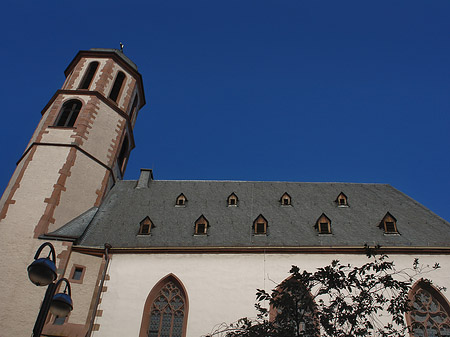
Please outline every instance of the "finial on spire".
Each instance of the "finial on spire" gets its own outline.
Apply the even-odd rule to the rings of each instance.
[[[124,46],[124,45],[121,41],[120,43],[120,51],[123,52]]]

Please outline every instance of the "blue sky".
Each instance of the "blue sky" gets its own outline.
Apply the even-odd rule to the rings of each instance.
[[[125,53],[137,64],[142,75],[148,104],[140,112],[135,130],[136,147],[128,164],[126,179],[137,179],[140,167],[153,168],[156,179],[182,179],[371,182],[391,184],[444,218],[450,221],[450,135],[450,43],[450,1],[305,1],[301,0],[289,1],[155,1],[78,1],[69,3],[62,1],[9,2],[2,5],[2,73],[1,90],[4,104],[0,136],[1,145],[0,189],[4,189],[40,117],[40,111],[64,81],[63,71],[78,51],[93,48],[117,48],[121,40],[125,45]]]

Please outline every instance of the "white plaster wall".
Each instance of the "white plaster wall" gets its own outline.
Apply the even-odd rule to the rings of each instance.
[[[23,228],[22,232],[13,235],[20,234],[30,238],[34,232],[29,230],[35,228],[47,205],[43,200],[50,197],[59,176],[59,171],[65,163],[68,153],[70,149],[65,147],[38,146],[31,161],[28,166],[20,182],[20,186],[16,191],[13,197],[15,203],[9,206],[8,212],[5,219],[9,226],[15,226],[20,224],[20,228]],[[8,235],[8,230],[4,235]]]
[[[114,254],[109,269],[110,280],[104,284],[109,288],[103,295],[99,309],[103,309],[103,316],[96,319],[96,323],[100,324],[100,330],[92,336],[138,336],[145,302],[150,291],[159,280],[171,273],[175,274],[183,283],[187,291],[189,302],[187,337],[197,337],[210,333],[214,326],[223,322],[231,323],[242,317],[255,317],[257,312],[254,308],[256,288],[269,291],[287,277],[291,266],[296,265],[303,269],[313,271],[318,267],[327,265],[334,259],[338,259],[345,263],[362,264],[368,261],[364,255],[293,254],[143,254]],[[443,267],[432,274],[432,278],[436,284],[450,288],[449,264],[450,260],[448,256],[421,256],[421,262],[431,264],[438,262]],[[397,267],[411,267],[415,256],[408,255],[391,256]]]
[[[100,106],[96,115],[92,126],[89,130],[88,139],[84,141],[82,148],[96,158],[106,164],[108,163],[108,156],[112,154],[108,151],[112,145],[112,140],[116,139],[117,135],[117,126],[119,121],[123,119],[120,115],[105,104],[100,101]]]
[[[68,319],[68,323],[81,324],[85,324],[88,316],[90,306],[96,286],[98,275],[102,261],[102,257],[94,256],[72,252],[70,258],[64,278],[65,277],[70,280],[72,268],[74,264],[81,265],[86,267],[82,283],[71,282],[72,299],[74,304],[74,307]]]
[[[43,133],[41,142],[44,143],[52,143],[67,144],[71,144],[74,138],[70,138],[70,136],[75,134],[74,129],[68,128],[64,129],[60,128],[56,129],[52,128],[47,128],[48,133]]]
[[[7,198],[8,198],[14,184],[19,174],[22,169],[26,159],[29,154],[27,154],[17,166],[13,173],[12,177],[11,177],[5,190],[0,200],[0,212],[3,208],[5,203]]]
[[[59,205],[55,210],[54,215],[55,222],[49,225],[49,232],[54,231],[92,207],[94,207],[98,195],[96,191],[101,189],[103,179],[106,172],[106,169],[96,162],[91,159],[81,152],[77,150],[74,164],[70,169],[70,175],[67,179],[65,185],[65,190],[61,193]]]
[[[48,117],[48,114],[51,110],[54,104],[54,101],[48,108],[42,116],[31,138],[28,144],[26,149],[24,151],[34,142],[35,142],[36,139],[41,130],[44,123]]]

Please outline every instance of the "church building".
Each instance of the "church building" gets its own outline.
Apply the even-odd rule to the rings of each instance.
[[[450,290],[450,223],[388,184],[233,181],[156,180],[151,169],[141,169],[139,180],[122,180],[128,159],[134,145],[133,130],[139,110],[145,105],[144,87],[136,65],[120,51],[113,49],[92,49],[79,52],[65,70],[66,80],[42,111],[42,118],[18,162],[17,167],[0,201],[0,254],[7,259],[0,266],[0,337],[30,336],[45,290],[29,282],[26,270],[39,246],[48,240],[55,247],[57,258],[57,275],[68,279],[72,289],[73,310],[67,318],[48,315],[43,332],[43,336],[80,336],[193,337],[209,336],[221,322],[233,323],[242,317],[255,317],[255,289],[270,290],[289,276],[288,271],[293,264],[311,272],[335,259],[357,265],[367,262],[365,246],[381,246],[380,251],[389,255],[398,268],[411,267],[416,256],[424,264],[439,263],[442,267],[431,275],[433,282]],[[416,306],[406,319],[414,328],[413,336],[450,336],[450,313],[449,294],[419,280],[413,287],[410,295]]]

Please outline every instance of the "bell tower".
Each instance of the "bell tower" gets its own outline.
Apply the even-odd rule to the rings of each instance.
[[[130,152],[134,148],[133,129],[138,110],[145,104],[141,74],[138,73],[136,65],[121,52],[113,49],[92,49],[88,51],[80,51],[65,71],[66,79],[61,89],[56,92],[42,111],[42,118],[18,164],[15,172],[0,202],[0,220],[7,220],[19,211],[28,226],[35,226],[30,232],[35,237],[55,230],[93,206],[98,206],[105,194],[117,179],[122,179]]]
[[[107,192],[117,180],[122,179],[130,153],[134,146],[133,129],[139,109],[145,104],[142,79],[135,64],[118,49],[92,49],[87,51],[80,51],[65,70],[66,79],[61,89],[56,92],[42,111],[42,117],[24,152],[18,161],[16,169],[0,201],[0,255],[9,260],[0,266],[0,280],[2,287],[0,294],[0,332],[2,336],[16,336],[30,334],[43,293],[35,290],[27,277],[26,270],[42,240],[37,240],[41,235],[54,231],[89,209],[99,205]],[[70,242],[54,241],[58,257],[57,266],[59,275],[64,274],[67,260],[70,255]]]

